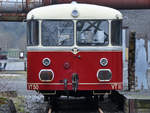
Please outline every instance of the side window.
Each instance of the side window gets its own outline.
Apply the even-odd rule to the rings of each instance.
[[[121,46],[122,44],[122,21],[120,20],[113,20],[111,23],[111,41],[112,45],[117,46]]]
[[[38,45],[39,41],[38,33],[39,35],[38,28],[39,28],[38,25],[38,21],[34,20],[30,20],[32,21],[28,21],[27,24],[27,45],[30,46],[34,46]]]

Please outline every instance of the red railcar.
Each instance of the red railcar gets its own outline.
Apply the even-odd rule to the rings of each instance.
[[[53,95],[69,95],[76,96],[97,95],[114,90],[121,90],[123,86],[122,75],[122,41],[121,37],[122,19],[122,14],[118,11],[114,9],[106,7],[94,5],[73,3],[71,4],[52,5],[34,9],[28,13],[27,18],[27,30],[28,36],[27,40],[28,44],[27,51],[27,90],[34,90],[38,91],[44,95],[45,97]]]

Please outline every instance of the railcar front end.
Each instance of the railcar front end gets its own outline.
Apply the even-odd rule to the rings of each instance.
[[[122,79],[122,38],[121,40],[122,17],[121,13],[117,10],[101,6],[92,5],[84,4],[65,4],[61,5],[48,6],[35,9],[29,12],[27,16],[27,30],[28,36],[27,41],[28,45],[27,50],[27,90],[35,90],[41,92],[44,96],[57,95],[71,95],[76,96],[93,95],[97,95],[114,90],[121,90],[123,86]]]

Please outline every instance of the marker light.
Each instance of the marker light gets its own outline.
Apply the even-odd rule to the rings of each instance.
[[[46,65],[46,67],[50,65],[51,61],[49,58],[44,58],[42,62],[45,67]]]
[[[65,62],[64,65],[64,66],[65,69],[69,69],[70,67],[70,63],[69,62]]]
[[[108,62],[109,61],[105,58],[101,58],[100,61],[100,65],[104,67],[107,66]]]
[[[79,14],[77,10],[73,10],[72,12],[72,16],[75,18],[79,16]]]

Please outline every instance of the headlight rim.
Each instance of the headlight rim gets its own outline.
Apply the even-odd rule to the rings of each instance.
[[[51,60],[49,58],[45,58],[42,60],[42,64],[46,67],[47,67],[51,64]],[[44,64],[44,61],[47,60],[50,62],[48,64]]]
[[[106,67],[108,64],[108,59],[106,58],[101,58],[100,60],[100,64],[102,67]],[[106,60],[106,64],[104,64],[103,65],[102,60]]]
[[[108,82],[112,80],[112,73],[111,69],[100,69],[97,71],[97,75],[96,75],[99,82]],[[109,71],[111,75],[111,78],[108,80],[101,80],[98,76],[98,75],[100,71]]]
[[[51,69],[41,69],[39,73],[39,80],[43,82],[52,82],[54,79],[54,75],[55,77],[53,70]],[[48,71],[52,72],[53,75],[51,80],[41,80],[40,75],[42,71]]]

